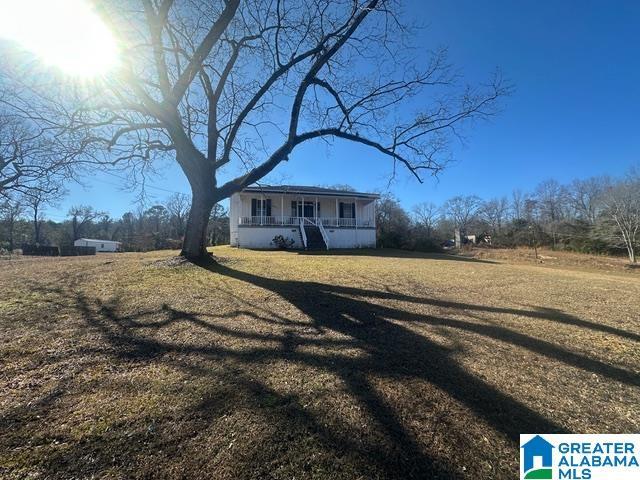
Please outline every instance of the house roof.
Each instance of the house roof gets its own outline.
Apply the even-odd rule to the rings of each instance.
[[[109,240],[96,239],[84,238],[80,238],[75,241],[77,241],[81,240],[82,241],[87,241],[103,243],[121,243],[121,242]]]
[[[356,197],[360,198],[377,199],[381,197],[377,194],[371,193],[357,192],[346,190],[327,188],[312,186],[281,185],[277,186],[263,185],[258,186],[251,186],[241,190],[244,192],[271,193],[309,195],[328,196]]]

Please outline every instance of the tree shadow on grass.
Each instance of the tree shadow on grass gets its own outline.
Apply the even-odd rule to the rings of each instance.
[[[521,347],[549,358],[633,386],[640,386],[640,378],[633,372],[567,350],[550,342],[538,339],[500,326],[486,325],[440,316],[426,315],[383,305],[371,303],[367,299],[379,299],[431,305],[462,312],[468,310],[524,316],[564,324],[568,324],[617,335],[623,338],[638,341],[640,337],[635,333],[583,320],[554,309],[543,308],[532,310],[486,306],[419,297],[390,292],[325,284],[316,282],[281,280],[259,276],[233,269],[223,265],[212,263],[203,265],[208,270],[240,280],[276,293],[306,314],[318,329],[327,329],[347,335],[378,354],[386,353],[385,348],[393,349],[384,356],[400,358],[400,363],[408,363],[421,370],[422,360],[412,361],[416,353],[429,353],[436,345],[429,343],[425,337],[412,332],[402,325],[388,320],[412,323],[427,323],[475,333]],[[401,352],[388,338],[398,339],[403,343],[415,346],[407,353]],[[417,356],[421,358],[452,363],[450,359],[433,356]],[[427,368],[424,373],[427,377],[432,369]]]
[[[198,377],[216,377],[215,373],[193,361],[184,360],[184,356],[220,360],[232,360],[244,365],[265,363],[270,360],[280,359],[341,373],[351,391],[358,394],[357,398],[379,415],[373,417],[391,436],[391,451],[385,446],[364,442],[355,435],[333,430],[323,418],[317,418],[303,406],[297,398],[280,393],[253,376],[245,374],[241,368],[232,373],[234,388],[243,390],[247,395],[240,395],[248,408],[268,413],[269,421],[274,422],[290,441],[294,435],[311,436],[318,444],[340,456],[347,452],[361,459],[360,467],[369,471],[365,476],[383,476],[387,478],[429,478],[449,479],[458,478],[449,465],[439,463],[423,452],[419,445],[404,429],[395,412],[375,392],[373,388],[357,370],[359,366],[337,356],[328,361],[325,357],[296,351],[303,344],[324,347],[354,347],[358,342],[353,340],[305,339],[286,333],[278,336],[240,332],[204,321],[199,316],[164,305],[161,310],[167,316],[161,321],[139,322],[139,315],[125,316],[117,314],[117,303],[98,304],[97,311],[86,297],[79,295],[76,299],[77,306],[91,327],[99,330],[110,345],[117,348],[111,352],[122,359],[138,361],[159,360],[184,370]],[[267,342],[278,340],[281,348],[265,347],[238,351],[221,345],[194,346],[154,340],[136,332],[140,329],[162,328],[172,324],[187,322],[225,336]],[[215,400],[205,399],[192,409],[194,415],[217,415],[220,410],[242,408],[234,399],[222,399],[217,395]],[[269,464],[279,459],[265,459],[261,453],[256,452],[257,460],[247,459],[252,478],[258,472],[267,476],[263,463]],[[252,312],[238,310],[224,316],[231,318],[241,315],[248,315],[260,321]],[[170,359],[167,355],[178,351],[183,359]],[[143,317],[161,312],[144,312]],[[103,354],[104,350],[98,350],[92,354]],[[283,443],[279,435],[274,442]]]
[[[247,476],[268,476],[267,466],[279,460],[264,455],[284,455],[291,444],[303,437],[338,456],[350,451],[357,473],[365,477],[400,478],[459,478],[463,475],[457,466],[434,456],[410,428],[398,408],[372,383],[372,379],[391,379],[398,383],[417,381],[431,384],[474,414],[480,424],[485,424],[511,443],[515,459],[518,436],[523,432],[567,432],[564,427],[467,371],[455,358],[455,351],[411,330],[409,325],[422,323],[477,335],[517,346],[556,361],[629,385],[639,386],[638,377],[631,372],[573,352],[551,343],[496,325],[478,323],[442,315],[427,315],[392,306],[393,302],[373,303],[376,299],[429,305],[459,311],[481,311],[519,315],[585,327],[622,336],[629,333],[609,327],[604,328],[554,310],[532,310],[489,307],[410,296],[399,293],[302,281],[287,281],[259,276],[217,264],[203,264],[205,270],[270,291],[285,300],[309,318],[315,335],[302,334],[305,324],[250,304],[226,314],[204,314],[181,310],[166,304],[155,310],[121,314],[118,297],[104,303],[77,292],[57,291],[60,296],[73,295],[73,304],[90,328],[100,333],[107,345],[82,353],[90,355],[109,355],[119,360],[141,362],[158,361],[187,372],[192,376],[225,382],[228,392],[243,391],[241,397],[214,392],[193,405],[191,414],[209,421],[224,412],[238,408],[239,397],[245,408],[263,414],[265,421],[277,426],[269,441],[280,446],[269,454],[257,450],[238,471]],[[337,376],[379,432],[381,442],[363,437],[348,426],[338,427],[315,414],[295,395],[280,392],[246,369],[282,360]],[[232,348],[223,341],[211,344],[176,342],[166,338],[154,338],[148,333],[181,323],[205,329],[221,337],[251,342],[248,348]],[[282,333],[239,330],[219,320],[230,319],[242,315],[258,323],[278,323],[287,327]],[[198,359],[216,362],[232,361],[238,370],[223,375],[202,364]],[[105,439],[97,437],[92,445],[79,444],[64,453],[71,458],[80,458]],[[106,466],[107,459],[94,463],[92,471],[99,472]],[[340,349],[362,351],[362,355],[341,354]],[[121,462],[136,464],[135,452]],[[125,450],[126,439],[115,442]],[[327,349],[322,354],[308,347]],[[48,468],[52,471],[60,465],[54,462]],[[426,399],[424,409],[434,408]],[[337,333],[335,339],[321,333]],[[177,436],[174,442],[182,442],[184,438]]]

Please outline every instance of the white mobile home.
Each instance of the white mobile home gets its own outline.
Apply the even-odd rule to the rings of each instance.
[[[253,186],[245,189],[231,196],[230,203],[230,241],[232,246],[251,248],[274,248],[273,239],[279,235],[294,242],[292,248],[305,249],[322,249],[376,247],[375,201],[380,197],[375,194],[306,186]]]
[[[95,247],[97,252],[116,252],[121,250],[121,243],[116,241],[95,239],[80,238],[80,239],[74,241],[74,246],[80,246]]]

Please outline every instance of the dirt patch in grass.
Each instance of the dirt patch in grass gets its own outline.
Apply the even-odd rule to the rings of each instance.
[[[365,251],[307,255],[217,248],[213,252],[225,261],[197,266],[174,261],[175,252],[108,255],[84,258],[10,260],[0,269],[0,363],[0,477],[6,478],[208,478],[224,479],[515,478],[518,468],[518,434],[534,432],[637,432],[640,378],[640,278],[637,273],[570,265],[540,265],[510,258],[469,258],[390,251]]]

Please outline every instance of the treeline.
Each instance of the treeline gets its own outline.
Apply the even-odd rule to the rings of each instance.
[[[0,202],[0,250],[10,251],[19,248],[24,244],[37,245],[72,245],[77,238],[92,238],[119,241],[125,251],[144,251],[162,249],[180,249],[190,207],[189,197],[184,194],[175,193],[164,201],[145,208],[141,206],[134,212],[127,212],[120,218],[113,218],[106,212],[99,211],[88,205],[73,206],[67,213],[67,219],[58,222],[44,219],[43,211],[46,204],[36,202],[35,207],[32,197],[26,196],[7,198]],[[229,243],[229,221],[226,209],[220,205],[216,205],[212,211],[207,232],[208,244],[215,245]]]
[[[439,205],[429,202],[420,203],[407,212],[393,196],[384,196],[377,204],[377,237],[379,247],[434,251],[450,245],[458,228],[464,236],[474,236],[478,244],[498,247],[541,246],[589,253],[626,254],[635,263],[640,241],[640,171],[634,170],[623,178],[595,177],[564,185],[554,180],[546,180],[529,192],[514,190],[511,195],[497,198],[482,199],[474,195],[456,196]],[[46,204],[34,194],[11,199],[7,198],[0,202],[0,249],[12,251],[24,244],[41,245],[71,245],[75,239],[84,237],[121,241],[125,251],[145,251],[159,249],[180,249],[190,206],[188,195],[174,194],[162,202],[147,208],[141,207],[116,219],[89,206],[77,206],[70,209],[66,220],[59,222],[44,219],[42,212]],[[207,240],[210,245],[229,244],[229,213],[219,204],[212,211],[207,232]]]
[[[564,185],[554,180],[543,181],[532,192],[514,190],[510,196],[486,199],[473,195],[453,197],[440,205],[428,202],[418,204],[408,212],[392,197],[384,197],[379,203],[377,211],[378,241],[380,246],[421,250],[434,250],[450,243],[457,228],[465,235],[474,235],[480,244],[501,247],[532,246],[545,246],[588,253],[626,254],[631,262],[635,262],[640,242],[640,171],[632,170],[624,178],[594,177]]]

